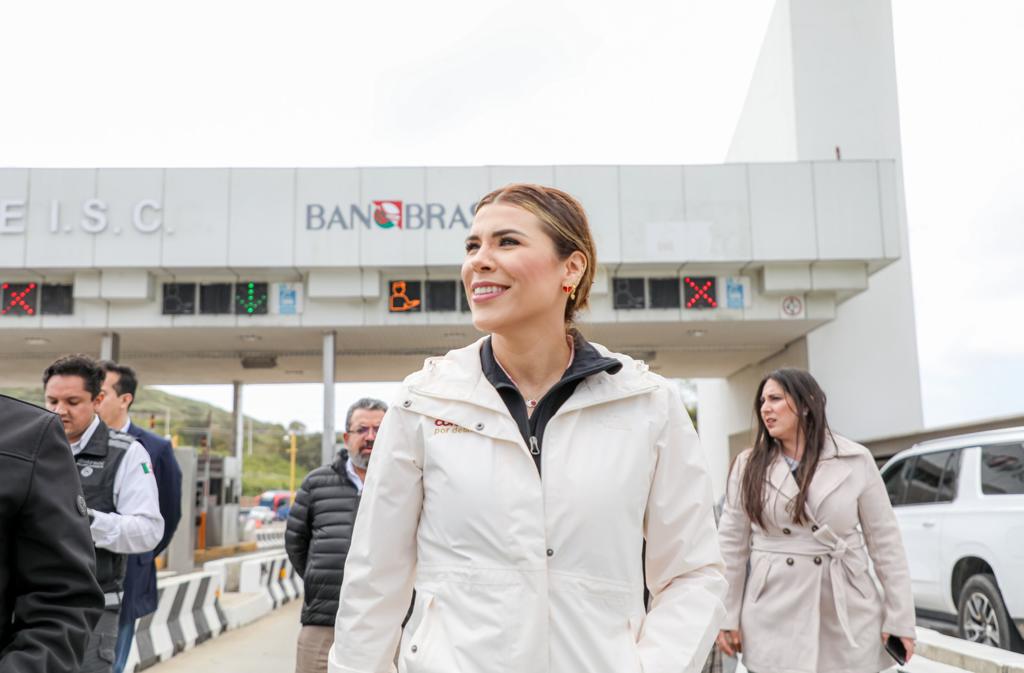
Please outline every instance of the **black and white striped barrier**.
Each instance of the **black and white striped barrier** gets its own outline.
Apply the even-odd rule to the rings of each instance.
[[[136,635],[124,671],[141,671],[220,634],[226,630],[228,622],[219,602],[221,587],[221,576],[217,573],[203,571],[158,580],[158,605],[156,611],[136,621]]]
[[[303,584],[285,553],[278,553],[258,558],[244,561],[240,569],[238,590],[242,593],[263,592],[271,599],[271,610],[303,595]]]
[[[290,563],[285,552],[270,550],[246,555],[207,562],[203,570],[216,573],[220,578],[225,593],[221,602],[230,629],[238,628],[259,619],[278,607],[303,595],[303,585]]]
[[[267,525],[255,531],[257,547],[259,549],[274,549],[283,548],[285,543],[285,524],[282,522]]]

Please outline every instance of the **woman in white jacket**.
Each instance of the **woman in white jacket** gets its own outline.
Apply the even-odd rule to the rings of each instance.
[[[476,327],[491,336],[427,362],[422,370],[408,377],[377,438],[347,561],[328,670],[336,673],[474,673],[679,673],[701,669],[723,616],[724,581],[705,458],[676,388],[641,363],[589,343],[570,326],[573,315],[586,306],[597,257],[586,216],[578,201],[560,190],[533,185],[510,185],[480,200],[466,247],[462,276]],[[400,627],[415,587],[415,605],[405,630]],[[645,572],[651,600],[643,603]]]

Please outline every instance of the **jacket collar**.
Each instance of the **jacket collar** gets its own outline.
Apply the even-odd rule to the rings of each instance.
[[[485,375],[481,361],[481,350],[489,337],[484,337],[463,348],[453,350],[442,357],[428,358],[423,369],[407,379],[409,399],[400,401],[409,410],[451,422],[484,435],[521,443],[520,433],[498,392]],[[604,363],[604,367],[581,381],[573,395],[555,415],[647,392],[656,389],[657,384],[648,373],[647,365],[626,356],[610,352],[605,347],[582,340],[585,346],[576,346],[593,354],[577,352],[579,363],[574,357],[574,364],[583,367]],[[615,369],[613,359],[622,366],[614,375],[609,371]]]
[[[334,458],[331,464],[331,468],[340,475],[344,475],[346,471],[345,466],[348,456],[346,449],[339,449],[336,453]]]
[[[825,441],[825,445],[822,449],[814,476],[811,481],[806,502],[812,514],[816,517],[822,503],[849,475],[851,467],[847,458],[852,454],[840,448],[849,441],[830,432]],[[779,451],[768,472],[768,479],[772,486],[783,496],[791,500],[799,495],[799,485]]]
[[[572,334],[574,354],[570,364],[559,381],[552,390],[568,382],[585,378],[603,371],[615,376],[622,368],[622,362],[612,357],[603,355],[578,332],[574,330]],[[483,376],[495,388],[509,387],[515,389],[515,385],[494,356],[491,338],[487,337],[481,342],[480,357]]]
[[[87,442],[78,455],[85,454],[102,457],[107,455],[108,451],[108,429],[105,423],[100,419],[98,413],[94,422],[99,421],[92,430]]]
[[[360,488],[353,480],[348,469],[349,455],[346,449],[342,447],[336,454],[330,466],[333,471],[345,482],[358,489]]]
[[[813,513],[817,515],[823,501],[841,484],[846,480],[852,469],[850,458],[853,454],[849,452],[843,452],[840,447],[851,442],[842,437],[836,436],[829,432],[819,460],[817,471],[809,489],[807,501]]]

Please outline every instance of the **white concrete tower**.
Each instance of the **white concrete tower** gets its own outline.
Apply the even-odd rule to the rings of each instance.
[[[922,426],[922,409],[903,182],[891,7],[890,0],[777,0],[728,156],[727,162],[835,161],[861,159],[894,159],[899,239],[885,243],[899,246],[900,260],[869,276],[867,290],[838,305],[835,319],[793,342],[780,352],[721,381],[700,381],[702,434],[714,445],[709,453],[724,450],[722,437],[728,436],[730,457],[747,444],[752,420],[751,404],[757,382],[768,370],[788,365],[808,368],[828,394],[830,422],[835,430],[856,440],[916,430]]]

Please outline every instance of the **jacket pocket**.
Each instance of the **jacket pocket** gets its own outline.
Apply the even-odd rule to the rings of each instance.
[[[756,603],[764,591],[767,585],[771,569],[772,563],[770,559],[766,558],[762,558],[753,568],[747,586],[747,596],[751,603]]]
[[[399,673],[459,673],[444,626],[439,614],[439,607],[435,594],[424,594],[421,611],[422,615],[411,636],[403,643],[398,665]]]

